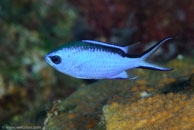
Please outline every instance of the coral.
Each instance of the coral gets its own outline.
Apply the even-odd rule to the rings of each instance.
[[[194,95],[190,98],[183,94],[176,94],[170,93],[166,95],[162,94],[158,94],[151,97],[142,99],[137,102],[136,102],[129,104],[125,104],[114,103],[110,105],[105,106],[103,110],[106,122],[107,128],[107,130],[115,130],[113,129],[120,130],[154,130],[158,129],[165,130],[192,130],[194,127],[194,108],[193,110],[194,104]]]
[[[73,25],[76,15],[74,11],[67,6],[67,2],[62,0],[55,1],[41,0],[28,0],[30,1],[22,0],[18,1],[18,2],[10,0],[0,0],[0,46],[0,87],[0,122],[2,123],[6,122],[7,124],[11,122],[12,125],[17,124],[23,125],[27,122],[34,122],[35,124],[42,123],[47,111],[50,101],[63,97],[64,98],[70,94],[83,84],[83,81],[63,76],[58,73],[56,73],[48,66],[44,59],[44,57],[48,51],[69,40],[72,39],[72,33],[69,33]]]

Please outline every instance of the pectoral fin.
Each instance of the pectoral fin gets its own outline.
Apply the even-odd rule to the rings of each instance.
[[[128,77],[128,75],[126,71],[121,72],[120,74],[107,78],[110,79],[136,79],[137,77],[138,76],[134,77]]]
[[[94,57],[89,59],[88,59],[83,62],[82,62],[79,64],[72,65],[73,69],[78,72],[81,72],[84,65],[87,64],[89,63],[87,62],[91,62],[89,61],[96,59]]]

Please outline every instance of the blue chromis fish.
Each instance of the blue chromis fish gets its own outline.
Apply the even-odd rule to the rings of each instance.
[[[169,71],[173,69],[169,68],[165,68],[154,65],[145,61],[150,55],[164,43],[169,40],[173,38],[174,37],[168,37],[157,43],[149,49],[139,55],[130,55],[127,53],[130,46],[123,46],[125,47],[110,44],[108,43],[96,41],[88,40],[84,40],[75,42],[71,42],[66,44],[59,48],[47,54],[45,58],[48,63],[49,64],[57,70],[63,73],[76,78],[85,79],[133,79],[136,77],[129,77],[126,71],[127,70],[135,68],[146,68],[163,71]]]

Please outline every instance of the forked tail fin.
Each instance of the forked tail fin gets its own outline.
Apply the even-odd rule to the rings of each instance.
[[[166,68],[160,67],[156,65],[151,64],[146,62],[145,60],[152,54],[164,43],[169,40],[173,39],[175,37],[168,37],[164,39],[156,44],[155,45],[144,52],[142,53],[140,59],[141,59],[140,68],[146,68],[162,71],[169,71],[173,69],[171,68]]]

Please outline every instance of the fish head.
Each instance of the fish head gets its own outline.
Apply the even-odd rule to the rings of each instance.
[[[63,73],[65,73],[68,68],[67,66],[67,62],[66,62],[67,60],[65,55],[64,54],[63,50],[59,50],[57,51],[51,52],[46,55],[45,58],[46,62],[51,66],[57,70]]]

